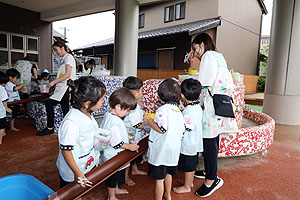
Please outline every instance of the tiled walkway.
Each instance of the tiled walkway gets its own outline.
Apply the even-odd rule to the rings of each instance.
[[[241,199],[273,199],[278,199],[282,200],[287,199],[300,199],[300,126],[292,126],[276,125],[275,137],[274,142],[268,150],[266,154],[258,153],[253,155],[233,158],[223,158],[219,159],[219,169],[218,174],[225,182],[223,186],[212,195],[206,199],[230,200]],[[58,190],[59,178],[55,163],[58,151],[57,136],[52,135],[41,137],[35,136],[36,129],[34,128],[32,120],[26,119],[17,119],[17,126],[21,128],[22,132],[13,132],[7,131],[7,135],[4,138],[3,143],[0,147],[0,159],[1,163],[0,170],[0,177],[12,174],[23,173],[33,175],[54,190]],[[118,198],[126,200],[147,200],[153,199],[153,182],[148,176],[132,176],[137,186],[130,187],[124,186],[130,193],[126,195],[118,195]],[[102,200],[106,200],[106,193],[104,185],[100,185],[82,199],[90,200],[94,199]],[[180,200],[189,199],[200,199],[193,193],[204,181],[200,179],[195,179],[193,191],[187,194],[178,194],[172,193],[172,198]],[[182,178],[182,172],[173,178],[173,186],[179,185],[178,180]],[[147,171],[147,164],[143,164],[141,168]],[[199,166],[204,166],[201,162]]]

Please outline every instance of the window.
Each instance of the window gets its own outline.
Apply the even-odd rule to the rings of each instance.
[[[167,22],[170,22],[174,20],[174,5],[166,7],[165,6],[164,20],[165,24]]]
[[[144,28],[145,15],[144,14],[140,14],[139,17],[139,21],[138,28]]]
[[[0,65],[2,69],[6,69],[13,66],[16,62],[17,60],[22,59],[26,56],[29,55],[38,65],[39,57],[39,38],[37,37],[24,35],[5,32],[0,32]]]
[[[183,3],[179,3],[175,5],[175,20],[177,20],[184,19],[185,17],[185,2],[181,2]]]

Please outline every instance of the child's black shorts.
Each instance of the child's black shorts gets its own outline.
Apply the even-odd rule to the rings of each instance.
[[[174,175],[177,173],[177,166],[166,166],[162,165],[158,166],[155,166],[149,163],[149,168],[148,173],[149,177],[155,180],[158,180],[165,179],[165,178],[167,174]]]
[[[105,181],[106,186],[112,188],[116,188],[117,185],[120,186],[125,183],[125,169],[123,169],[117,172],[107,179]]]
[[[198,155],[190,156],[182,154],[180,154],[178,166],[178,170],[181,171],[186,172],[190,172],[195,171],[197,166],[198,160]]]
[[[14,106],[10,106],[10,108],[12,111],[12,118],[11,116],[12,119],[16,118],[18,114],[20,109],[20,105],[12,105]]]
[[[6,118],[4,117],[2,118],[0,118],[0,129],[2,129],[6,128]]]

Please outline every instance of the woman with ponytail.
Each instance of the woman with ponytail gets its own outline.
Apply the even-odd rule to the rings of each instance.
[[[67,84],[68,79],[75,80],[76,76],[76,62],[70,50],[64,42],[60,41],[56,41],[52,46],[53,51],[61,58],[60,66],[57,75],[56,79],[52,81],[48,84],[48,87],[56,86],[54,92],[50,97],[45,103],[47,115],[47,127],[43,130],[37,133],[38,136],[42,136],[47,135],[54,133],[54,106],[60,103],[63,113],[65,117],[69,110],[69,87]]]
[[[84,174],[85,174],[98,164],[100,153],[94,149],[93,144],[94,135],[98,132],[98,125],[91,112],[100,108],[104,98],[106,89],[104,84],[93,76],[85,76],[73,81],[69,79],[68,84],[70,88],[72,108],[64,118],[58,131],[59,147],[59,153],[57,161],[57,165],[60,176],[60,188],[75,180],[82,180],[81,185],[83,188],[87,181]]]

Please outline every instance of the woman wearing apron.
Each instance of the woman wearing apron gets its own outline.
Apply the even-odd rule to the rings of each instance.
[[[192,43],[192,54],[194,59],[198,59],[200,62],[198,79],[203,87],[202,95],[200,100],[204,108],[203,113],[202,127],[203,137],[203,145],[204,149],[203,156],[204,158],[205,172],[201,171],[196,171],[194,176],[200,178],[205,178],[205,181],[201,187],[196,191],[196,195],[202,197],[206,197],[212,194],[216,190],[222,186],[224,182],[221,178],[217,176],[217,162],[219,146],[219,134],[224,133],[235,132],[238,130],[236,120],[233,118],[222,117],[215,115],[212,97],[209,94],[208,89],[212,94],[222,94],[231,96],[234,88],[233,80],[229,71],[228,70],[226,62],[222,54],[216,51],[215,44],[209,35],[205,33],[202,33],[195,37]]]
[[[54,106],[60,103],[64,116],[68,113],[69,109],[69,89],[67,85],[67,80],[71,79],[75,81],[76,75],[76,62],[72,54],[69,53],[70,51],[68,47],[66,46],[64,42],[60,41],[56,41],[52,46],[53,50],[57,55],[61,57],[61,61],[57,76],[55,80],[51,81],[48,85],[50,87],[56,86],[53,94],[45,103],[47,115],[47,127],[43,130],[37,133],[38,136],[42,136],[47,135],[54,133]]]

